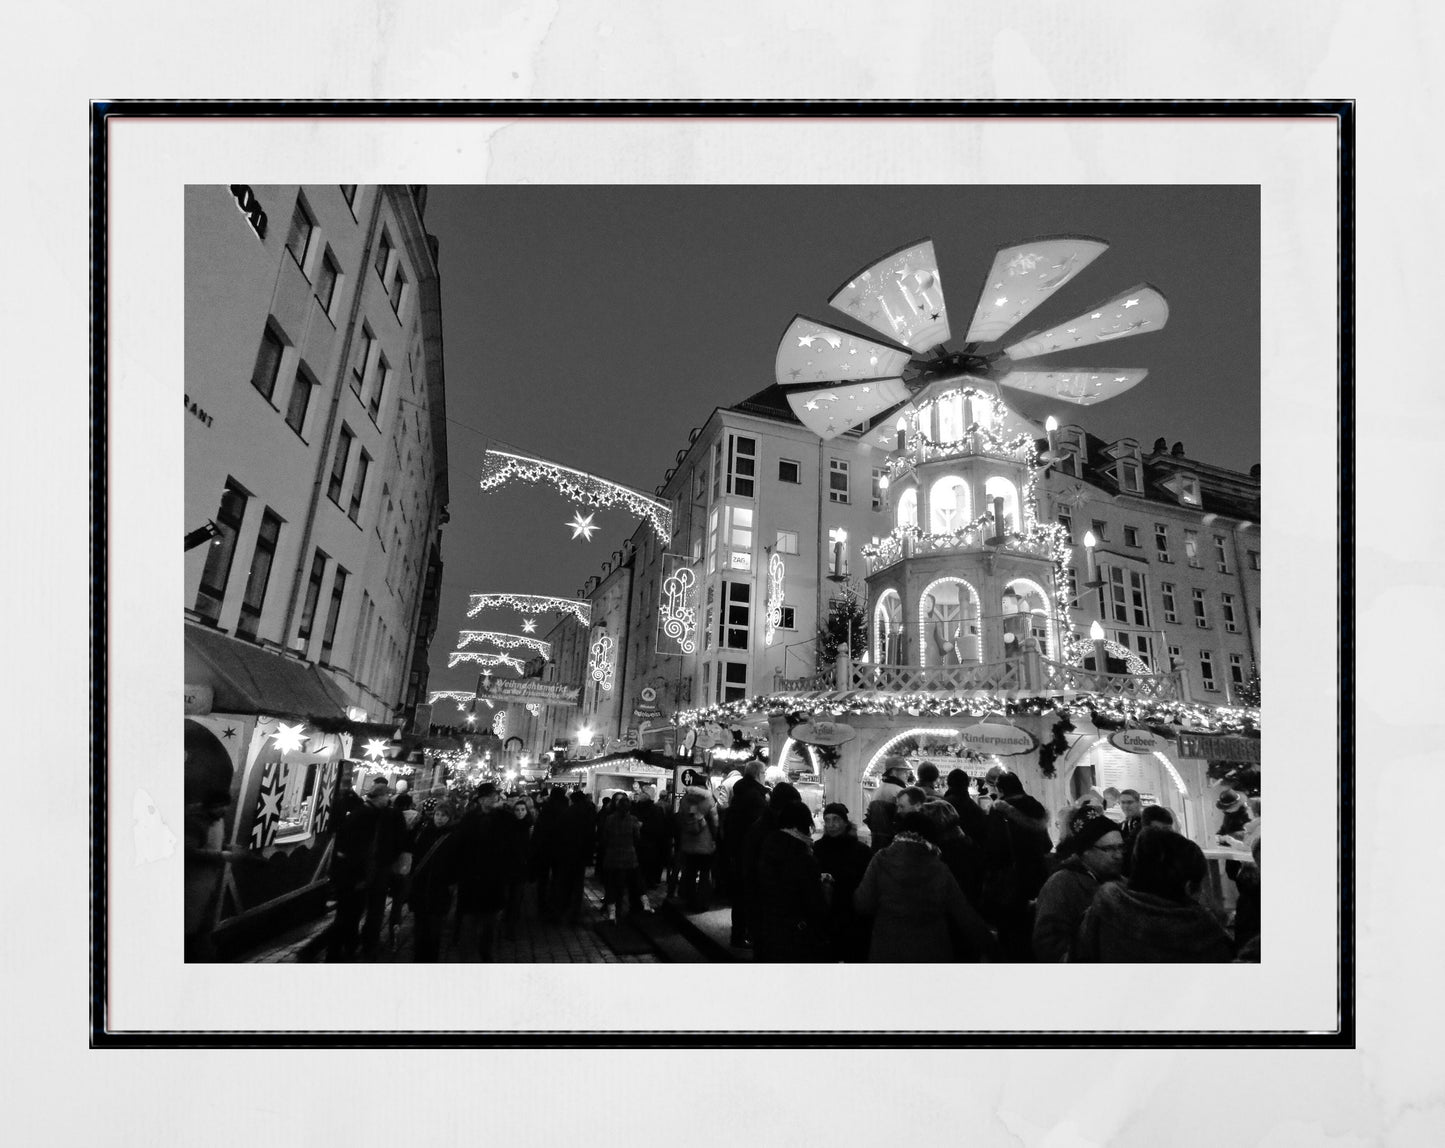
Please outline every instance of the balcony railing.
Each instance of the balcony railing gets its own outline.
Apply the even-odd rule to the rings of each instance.
[[[1018,535],[1008,535],[1000,547],[989,547],[984,539],[992,534],[992,527],[969,527],[962,531],[948,534],[931,534],[917,533],[891,534],[865,549],[869,575],[875,574],[904,559],[934,554],[976,551],[999,551],[1042,559],[1051,558],[1050,543],[1045,539],[1031,540]]]
[[[1013,450],[1002,449],[999,445],[989,443],[982,434],[975,433],[958,440],[936,443],[926,440],[920,435],[915,435],[902,453],[891,458],[885,468],[891,482],[913,473],[918,466],[933,462],[965,457],[988,457],[1023,463],[1033,463],[1037,447],[1030,443]]]
[[[853,666],[849,676],[851,689],[909,692],[944,691],[1015,690],[1027,688],[1024,683],[1025,668],[1023,659],[1014,659],[995,664],[924,666],[869,664]]]

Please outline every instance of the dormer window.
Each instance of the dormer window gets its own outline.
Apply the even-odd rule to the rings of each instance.
[[[1193,506],[1198,506],[1201,502],[1198,480],[1192,476],[1180,476],[1180,482],[1179,495],[1181,502]]]
[[[1117,472],[1119,491],[1126,493],[1142,493],[1142,488],[1140,466],[1136,462],[1122,461],[1118,463]]]

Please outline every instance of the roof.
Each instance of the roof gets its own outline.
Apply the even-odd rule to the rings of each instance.
[[[781,387],[774,383],[726,409],[758,415],[797,425],[803,425],[794,413]]]
[[[346,717],[348,702],[335,683],[313,665],[195,624],[185,625],[184,679],[187,684],[209,686],[213,692],[212,710],[221,712],[291,716]]]

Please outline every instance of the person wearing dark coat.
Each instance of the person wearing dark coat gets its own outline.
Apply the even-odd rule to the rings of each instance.
[[[605,919],[615,921],[623,916],[622,908],[624,891],[627,897],[630,913],[641,913],[641,888],[639,874],[638,846],[641,830],[640,823],[632,816],[630,799],[625,795],[618,795],[605,819],[601,821],[599,829],[602,845],[602,864],[606,890]]]
[[[558,912],[567,920],[576,923],[582,908],[586,869],[595,848],[597,811],[589,797],[579,789],[572,793],[567,806],[559,816],[557,843]]]
[[[672,817],[656,803],[656,786],[649,784],[642,786],[638,797],[632,804],[632,814],[640,826],[638,845],[639,875],[642,892],[640,903],[643,912],[652,911],[649,895],[661,882],[671,862],[673,831]]]
[[[762,761],[754,759],[744,764],[741,776],[734,785],[722,822],[722,849],[731,906],[731,922],[730,943],[735,947],[747,947],[751,944],[750,891],[745,880],[745,848],[750,832],[767,807],[768,792],[760,781],[764,768]]]
[[[517,796],[510,800],[505,807],[506,817],[502,819],[505,893],[505,902],[502,919],[503,933],[507,939],[515,939],[516,925],[522,914],[522,904],[528,873],[528,865],[531,854],[532,814],[525,796]]]
[[[941,798],[931,798],[924,801],[920,810],[934,825],[937,835],[936,841],[941,857],[973,907],[977,910],[981,905],[984,874],[984,852],[962,831],[957,810],[951,803]]]
[[[342,961],[355,955],[362,916],[367,907],[369,889],[379,881],[384,895],[385,879],[391,860],[379,866],[378,829],[390,798],[389,787],[383,778],[378,778],[360,805],[352,804],[351,811],[339,822],[335,835],[331,874],[338,901],[335,919],[329,931],[327,961]],[[380,934],[379,918],[377,924],[377,940]]]
[[[787,782],[778,782],[769,792],[765,808],[749,829],[742,846],[741,885],[750,908],[755,905],[758,889],[758,868],[763,843],[778,827],[778,814],[786,806],[794,804],[804,805],[801,795],[795,786]],[[808,813],[810,833],[811,829],[811,813]],[[756,942],[750,934],[748,940]]]
[[[997,929],[1004,961],[1029,962],[1032,958],[1033,903],[1048,875],[1048,858],[1054,846],[1048,830],[1048,813],[1038,801],[1025,793],[1018,775],[1002,770],[994,782],[997,799],[990,805],[982,907],[985,915]]]
[[[892,838],[894,821],[896,816],[898,797],[908,784],[908,769],[905,758],[895,755],[885,758],[883,774],[875,797],[870,801],[865,811],[864,822],[870,833],[870,847],[875,854],[885,848]]]
[[[1122,871],[1125,847],[1120,826],[1093,805],[1082,805],[1072,811],[1067,827],[1067,834],[1056,851],[1063,861],[1044,884],[1038,897],[1032,939],[1034,961],[1044,963],[1060,962],[1067,959],[1084,916],[1099,889],[1108,883],[1118,879]]]
[[[457,877],[458,838],[454,806],[431,797],[422,803],[421,820],[416,831],[408,904],[413,914],[414,962],[433,963],[439,961],[443,926],[452,906],[453,890]]]
[[[825,922],[827,911],[819,865],[813,854],[811,843],[811,815],[802,801],[785,803],[777,812],[776,826],[761,843],[757,869],[754,957],[756,961],[796,963],[825,960],[827,953]]]
[[[867,959],[870,923],[855,911],[853,897],[872,857],[872,850],[858,838],[856,826],[851,822],[846,804],[834,802],[823,808],[823,836],[813,844],[813,854],[823,876],[824,894],[828,907],[825,923],[829,944],[829,956],[832,961],[859,962]]]
[[[1229,962],[1235,957],[1235,947],[1225,928],[1197,898],[1208,869],[1200,846],[1183,836],[1160,827],[1143,828],[1134,843],[1131,875],[1126,880],[1103,886],[1095,895],[1083,919],[1070,959],[1094,963],[1180,963]]]
[[[499,919],[506,904],[507,876],[511,863],[506,849],[514,831],[505,823],[514,815],[498,807],[500,796],[495,783],[485,782],[477,787],[474,804],[458,827],[458,916],[464,930],[470,937],[466,947],[475,949],[479,961],[492,962]]]
[[[704,787],[690,786],[686,790],[673,817],[680,864],[678,895],[689,912],[702,912],[710,906],[712,893],[712,869],[718,849],[719,827],[715,799]]]
[[[987,829],[988,823],[986,813],[971,796],[969,776],[964,770],[955,768],[947,775],[947,789],[944,796],[955,808],[958,814],[962,831],[981,849],[986,848],[988,837]]]
[[[558,835],[561,816],[567,806],[566,796],[559,787],[553,787],[539,809],[532,837],[529,861],[530,876],[536,883],[536,896],[540,914],[545,919],[555,919],[558,899],[557,867],[558,863]]]
[[[888,847],[873,856],[853,899],[859,913],[873,918],[868,960],[874,963],[977,961],[991,957],[994,947],[993,937],[986,923],[970,905],[932,843],[933,825],[924,813],[907,813],[896,819],[894,836]]]
[[[380,795],[379,812],[365,882],[366,917],[362,932],[362,952],[364,956],[374,956],[380,946],[382,932],[387,916],[387,899],[395,877],[393,867],[409,842],[410,833],[402,812],[395,807],[389,784],[379,777],[372,790],[373,795]]]

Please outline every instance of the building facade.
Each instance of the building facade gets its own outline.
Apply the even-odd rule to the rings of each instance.
[[[336,185],[188,186],[185,201],[186,549],[184,608],[189,721],[220,731],[234,768],[227,838],[263,851],[269,867],[230,875],[218,911],[222,923],[253,913],[282,895],[317,886],[325,874],[328,808],[352,751],[352,734],[402,725],[423,696],[441,572],[440,539],[448,498],[440,289],[436,242],[424,228],[425,187]]]

